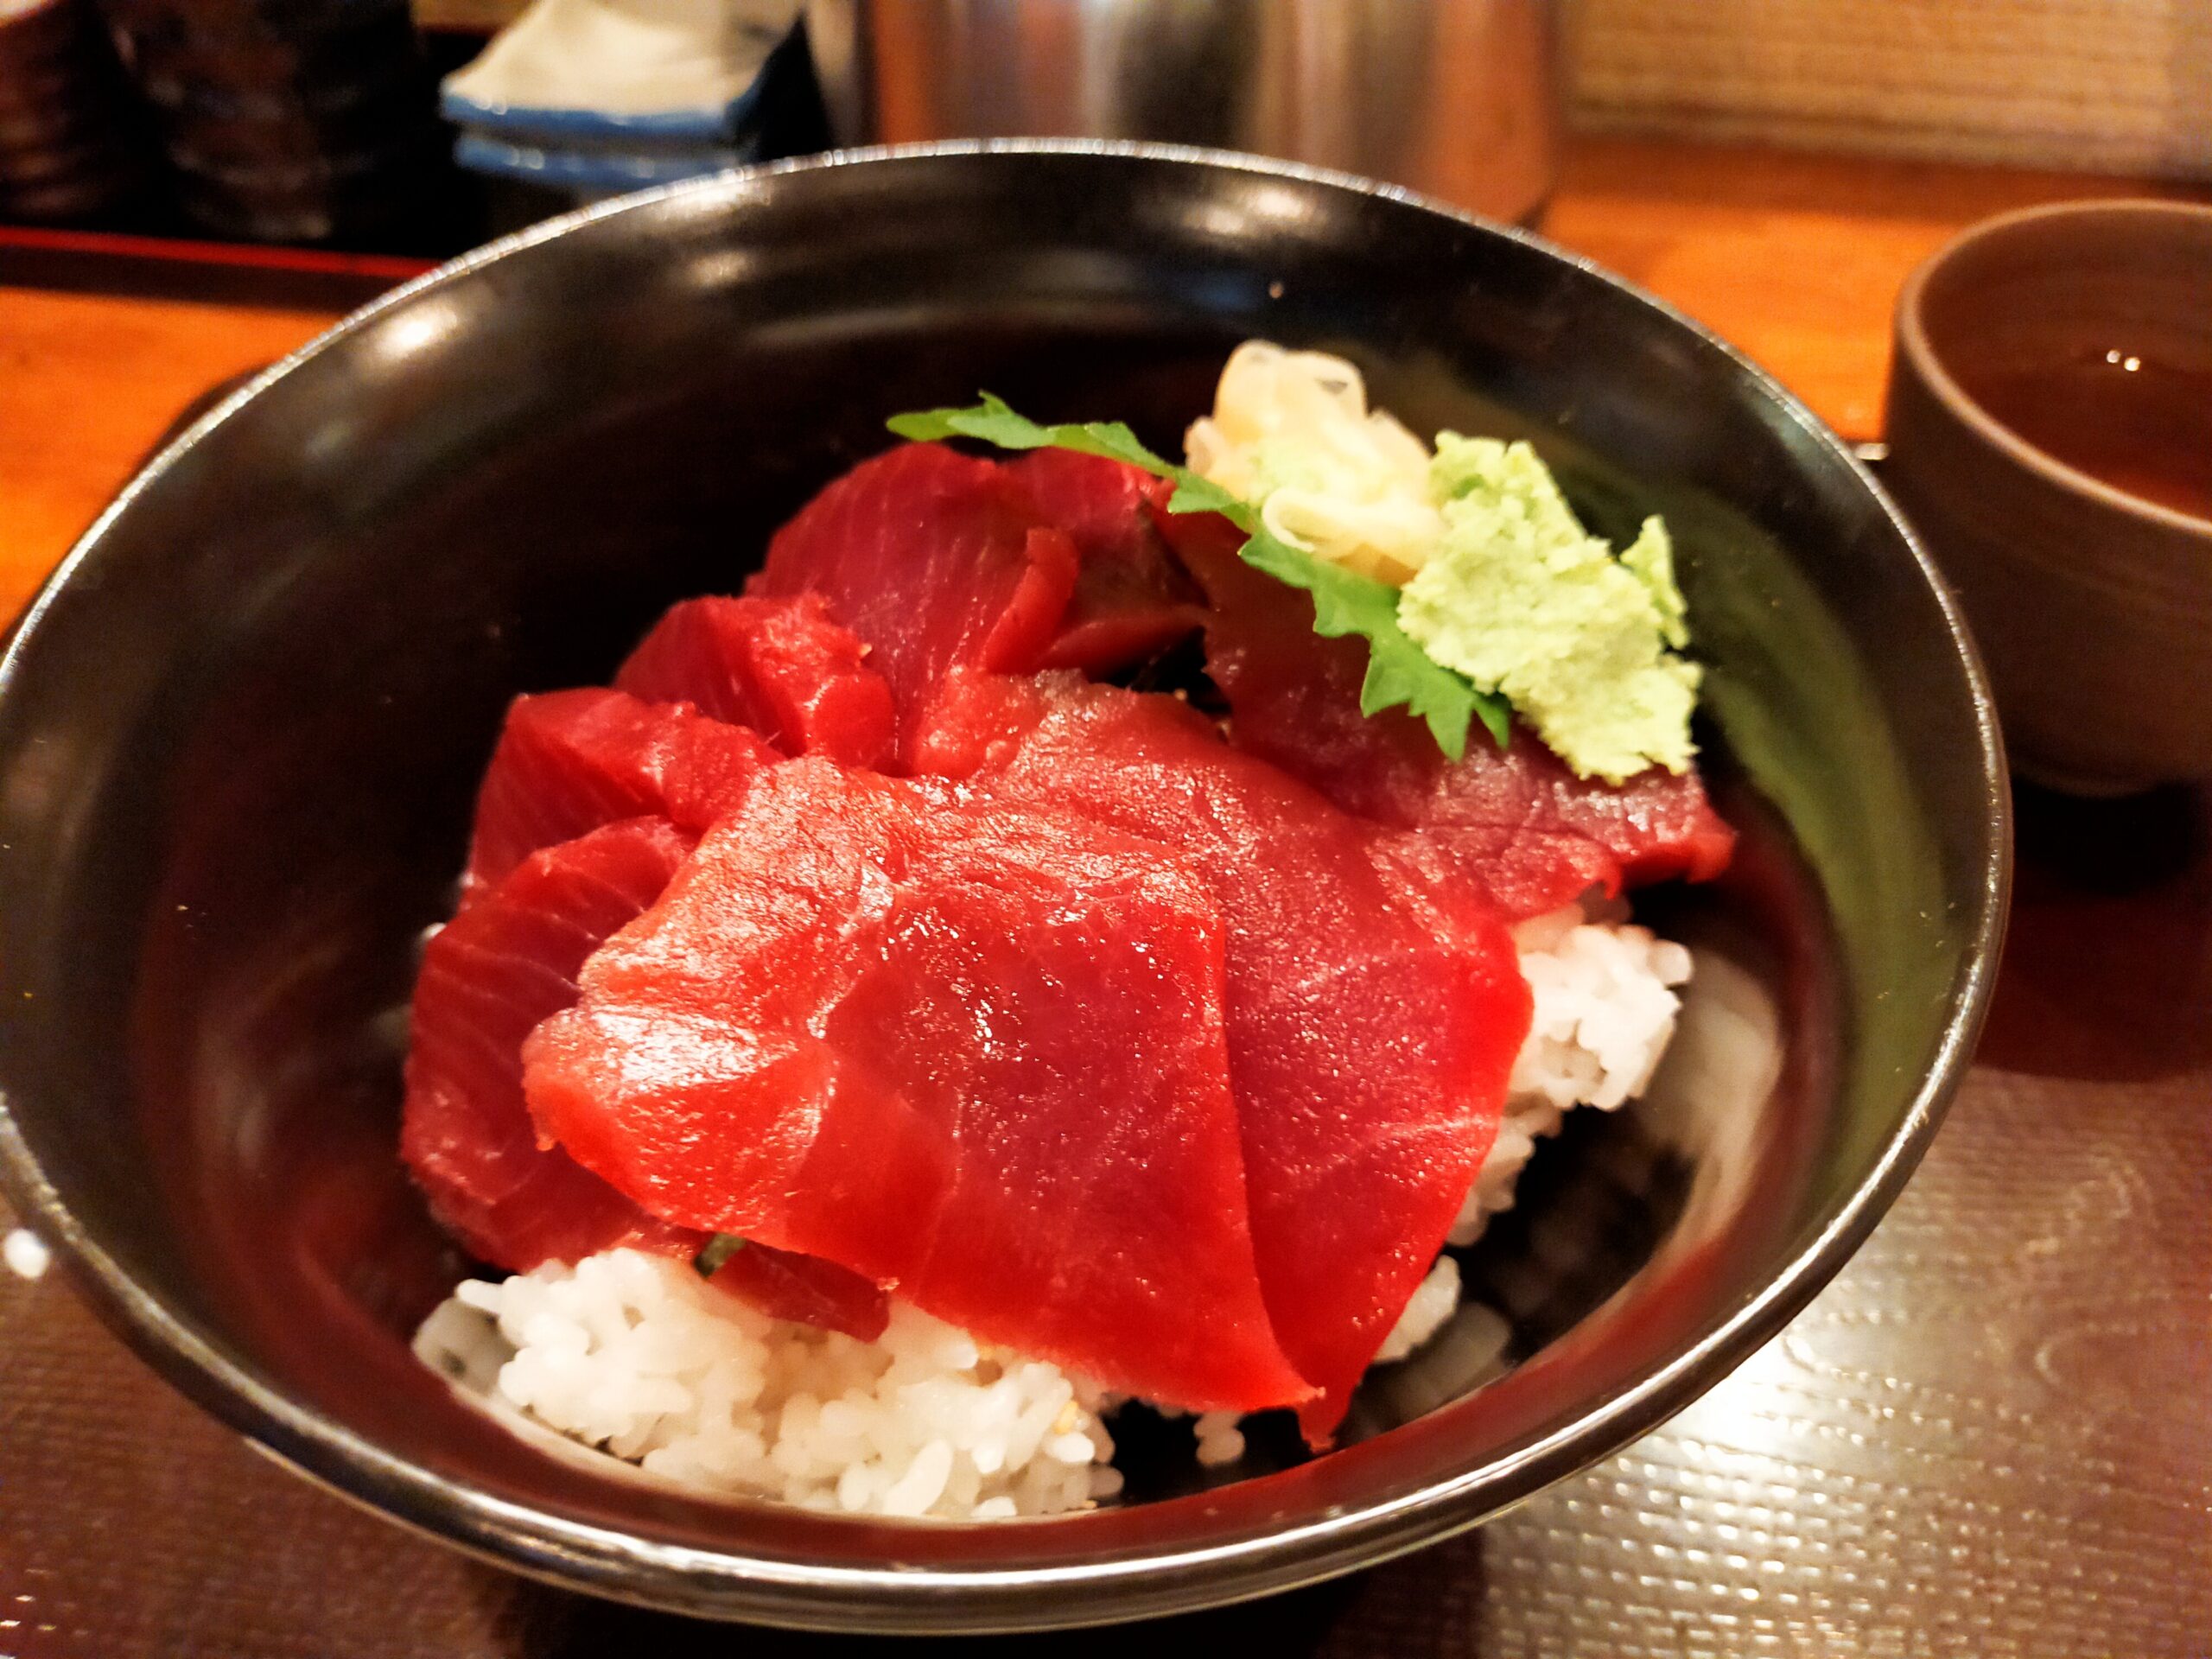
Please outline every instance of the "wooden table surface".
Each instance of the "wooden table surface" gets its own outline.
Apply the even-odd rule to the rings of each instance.
[[[2091,806],[2023,791],[2017,902],[1989,1029],[1971,1074],[1919,1173],[1864,1249],[1785,1332],[1667,1427],[1478,1532],[1328,1586],[1133,1634],[1136,1642],[1327,1659],[1751,1654],[2205,1659],[2212,1645],[2212,791]],[[92,1320],[58,1272],[32,1284],[0,1272],[0,1659],[339,1658],[597,1659],[601,1656],[912,1654],[918,1649],[690,1624],[536,1586],[400,1532],[275,1469],[158,1382]],[[1878,430],[1888,308],[1904,273],[1959,226],[2046,198],[2139,189],[2122,181],[1610,143],[1579,147],[1548,224],[1554,234],[1669,297],[1765,361],[1850,437]],[[20,603],[188,398],[312,335],[324,315],[0,288],[0,615]],[[1132,1631],[954,1648],[1060,1658],[1127,1651]]]

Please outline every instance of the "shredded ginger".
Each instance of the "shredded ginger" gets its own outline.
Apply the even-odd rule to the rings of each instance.
[[[1237,346],[1222,372],[1212,415],[1192,423],[1185,440],[1190,469],[1258,508],[1266,528],[1287,544],[1397,587],[1419,569],[1435,547],[1445,525],[1429,494],[1429,451],[1418,437],[1387,412],[1369,410],[1362,377],[1349,362],[1321,353],[1291,352],[1265,340],[1252,340]]]

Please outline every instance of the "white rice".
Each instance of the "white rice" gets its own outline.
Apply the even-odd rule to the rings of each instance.
[[[689,1488],[777,1499],[811,1509],[916,1518],[992,1520],[1085,1509],[1121,1488],[1104,1417],[1119,1402],[1057,1367],[988,1347],[912,1306],[893,1301],[889,1326],[874,1344],[766,1317],[705,1283],[688,1265],[621,1249],[493,1282],[465,1281],[417,1332],[416,1352],[524,1432],[545,1427]],[[1513,1186],[1536,1145],[1578,1104],[1612,1111],[1645,1088],[1673,1030],[1689,953],[1624,920],[1625,906],[1575,906],[1522,924],[1516,938],[1536,1003],[1531,1033],[1514,1067],[1505,1119],[1449,1237],[1471,1243],[1492,1216],[1511,1206]],[[1377,1353],[1377,1364],[1404,1360],[1452,1321],[1462,1293],[1457,1261],[1440,1255]],[[1235,1464],[1246,1450],[1236,1413],[1209,1412],[1193,1419],[1196,1459],[1210,1468]]]
[[[1517,1179],[1541,1139],[1556,1132],[1567,1111],[1581,1105],[1612,1111],[1644,1091],[1671,1037],[1681,1003],[1675,988],[1690,978],[1693,960],[1686,948],[1624,920],[1625,905],[1601,903],[1571,906],[1523,922],[1515,930],[1522,970],[1535,995],[1532,1028],[1511,1071],[1504,1119],[1447,1239],[1454,1247],[1472,1244],[1493,1216],[1510,1208]]]
[[[1225,1466],[1239,1461],[1245,1453],[1245,1440],[1239,1426],[1242,1418],[1234,1411],[1215,1411],[1198,1414],[1194,1422],[1197,1461],[1205,1467]]]
[[[893,1303],[889,1325],[875,1343],[770,1319],[705,1282],[689,1265],[624,1249],[492,1282],[465,1281],[417,1332],[416,1351],[467,1391],[489,1395],[564,1434],[690,1487],[779,1499],[811,1509],[886,1516],[984,1518],[1049,1514],[1086,1506],[1121,1487],[1096,1390],[1056,1367],[989,1348],[910,1306]]]
[[[1457,1260],[1448,1255],[1440,1255],[1408,1302],[1398,1321],[1380,1346],[1372,1363],[1380,1364],[1402,1360],[1427,1344],[1459,1308],[1462,1285]]]

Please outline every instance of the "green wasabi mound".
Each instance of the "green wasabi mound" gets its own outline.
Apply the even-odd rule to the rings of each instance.
[[[1647,518],[1633,544],[1618,555],[1577,521],[1548,470],[1528,444],[1446,433],[1438,437],[1429,485],[1446,525],[1440,544],[1402,590],[1397,616],[1402,627],[1433,660],[1465,676],[1479,691],[1502,695],[1549,747],[1578,772],[1618,785],[1653,763],[1683,772],[1695,753],[1688,728],[1700,682],[1700,668],[1673,652],[1688,645],[1684,601],[1675,578],[1670,540],[1659,518]]]

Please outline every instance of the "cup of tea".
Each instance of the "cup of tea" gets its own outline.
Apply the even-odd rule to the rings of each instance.
[[[1999,216],[1968,230],[1921,266],[1903,287],[1897,310],[1887,419],[1888,481],[1960,596],[1988,664],[2015,769],[2036,781],[2082,794],[2121,794],[2164,782],[2212,777],[2212,207],[2148,200],[2067,203]]]

